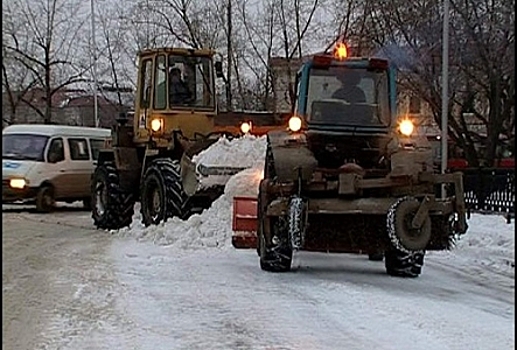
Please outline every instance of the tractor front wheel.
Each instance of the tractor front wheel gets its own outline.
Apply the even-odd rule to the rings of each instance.
[[[262,270],[272,272],[288,272],[291,268],[293,254],[293,250],[291,249],[287,230],[287,222],[282,218],[272,217],[270,221],[272,227],[274,238],[269,246],[266,242],[263,232],[259,231],[258,238],[259,242],[258,243],[260,259],[260,266]]]
[[[160,158],[152,161],[145,172],[142,182],[141,189],[141,207],[142,221],[146,226],[159,224],[161,222],[175,216],[183,218],[187,196],[183,190],[181,179],[179,162],[166,158]]]

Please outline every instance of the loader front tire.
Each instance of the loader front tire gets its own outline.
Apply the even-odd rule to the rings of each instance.
[[[145,172],[140,190],[141,196],[141,207],[142,221],[145,226],[155,225],[168,220],[167,219],[175,216],[183,218],[185,213],[185,204],[188,198],[182,187],[180,166],[178,161],[174,161],[168,158],[159,158],[152,161]]]
[[[97,167],[94,172],[92,179],[92,195],[91,199],[92,215],[95,226],[100,229],[114,230],[122,228],[130,225],[133,217],[135,200],[133,194],[123,191],[119,184],[119,178],[117,170],[113,162],[106,162]]]

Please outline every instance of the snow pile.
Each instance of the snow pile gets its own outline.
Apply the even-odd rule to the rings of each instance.
[[[131,227],[119,230],[117,235],[133,237],[139,240],[151,241],[157,244],[178,247],[182,249],[208,247],[231,248],[232,222],[232,204],[234,196],[257,196],[259,183],[263,175],[265,151],[265,137],[258,138],[253,136],[246,136],[239,139],[229,140],[222,138],[208,149],[201,153],[195,161],[207,162],[203,164],[222,166],[245,166],[250,167],[231,177],[225,187],[224,194],[213,203],[211,207],[200,214],[195,214],[185,221],[175,218],[170,219],[165,223],[147,228],[141,224],[140,208],[135,207],[136,212]]]
[[[266,147],[266,136],[259,137],[251,135],[245,135],[242,137],[230,140],[225,137],[222,137],[210,147],[196,155],[192,159],[194,163],[206,166],[226,166],[248,168],[255,167],[258,162],[262,162],[265,155]]]
[[[474,213],[468,221],[469,228],[465,234],[459,237],[454,248],[450,251],[436,252],[432,252],[441,258],[452,259],[459,259],[463,260],[462,266],[476,266],[501,272],[514,274],[515,266],[515,219],[508,225],[505,217],[501,215],[486,215]]]

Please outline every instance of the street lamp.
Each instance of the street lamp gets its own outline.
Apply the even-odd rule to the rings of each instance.
[[[449,46],[449,0],[444,0],[443,11],[444,11],[443,22],[443,33],[442,56],[442,91],[441,122],[442,126],[441,131],[441,173],[446,173],[448,158],[447,159],[448,147],[448,84]],[[445,186],[442,186],[442,197],[445,197]]]
[[[94,0],[91,0],[91,22],[92,44],[93,66],[93,74],[94,86],[93,91],[94,107],[94,115],[95,127],[99,127],[98,105],[97,90],[97,56],[96,51],[95,28],[95,17]]]

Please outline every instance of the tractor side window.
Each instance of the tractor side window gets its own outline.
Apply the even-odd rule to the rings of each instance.
[[[143,69],[141,76],[141,84],[140,82],[141,90],[141,108],[149,108],[150,106],[151,93],[152,75],[152,59],[147,59],[142,63]]]
[[[154,95],[154,109],[157,110],[165,109],[167,105],[167,98],[166,100],[167,92],[167,83],[166,64],[165,55],[159,55],[156,60],[155,78]]]

